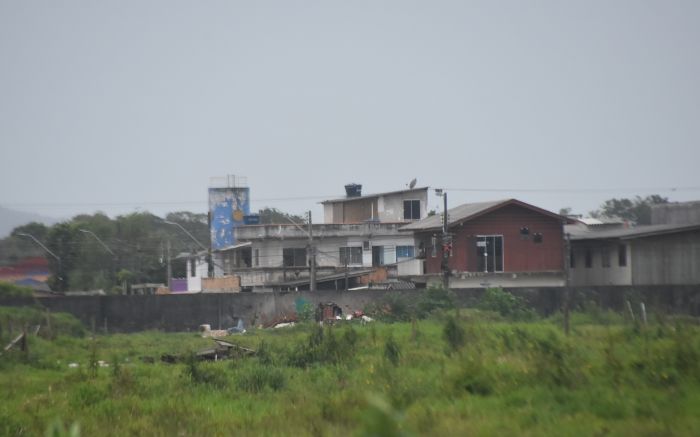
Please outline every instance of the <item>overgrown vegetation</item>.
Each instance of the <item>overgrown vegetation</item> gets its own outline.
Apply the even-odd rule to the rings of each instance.
[[[571,335],[563,335],[559,319],[520,319],[510,300],[495,292],[497,305],[482,309],[456,309],[438,304],[418,318],[418,302],[405,304],[412,322],[356,324],[349,322],[324,327],[312,322],[285,329],[255,330],[227,339],[258,353],[225,361],[201,362],[191,352],[213,346],[211,341],[190,333],[138,333],[77,337],[63,327],[54,337],[30,336],[28,357],[15,350],[0,357],[0,387],[0,435],[67,435],[78,429],[84,435],[317,435],[562,435],[628,435],[696,435],[700,421],[700,329],[695,319],[666,316],[642,325],[607,315],[587,305],[586,312],[573,312]],[[190,357],[180,364],[165,364],[158,359],[164,353]],[[0,309],[0,326],[7,330],[7,316],[18,309]],[[12,319],[17,321],[45,314],[29,308],[27,313]],[[508,309],[501,314],[502,301]]]
[[[29,287],[21,286],[6,282],[0,282],[0,297],[32,297],[34,291]]]

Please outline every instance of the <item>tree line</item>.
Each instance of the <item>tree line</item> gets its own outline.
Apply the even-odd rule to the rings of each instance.
[[[207,214],[184,211],[168,213],[163,219],[148,212],[137,212],[112,218],[102,213],[78,215],[67,221],[50,226],[35,222],[16,227],[8,238],[0,240],[0,265],[11,265],[27,257],[45,257],[49,264],[50,277],[48,283],[52,290],[60,291],[77,290],[100,290],[117,293],[130,284],[139,283],[167,283],[167,260],[172,259],[173,277],[185,277],[186,265],[178,255],[193,253],[201,250],[198,244],[178,227],[167,222],[177,223],[205,246],[209,246],[210,234]],[[289,220],[303,224],[304,218],[272,208],[262,208],[259,213],[262,224],[280,223],[289,225]],[[57,258],[50,255],[37,244],[21,234],[31,235],[48,248]]]

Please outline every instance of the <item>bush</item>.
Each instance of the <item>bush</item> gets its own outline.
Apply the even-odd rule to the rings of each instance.
[[[61,335],[65,335],[77,337],[81,337],[85,335],[85,329],[81,322],[72,315],[65,313],[51,313],[40,307],[0,307],[0,325],[3,331],[12,324],[15,332],[19,332],[24,326],[31,327],[41,325],[39,335],[46,338],[51,338]],[[50,331],[48,326],[50,322]]]
[[[477,306],[479,309],[496,312],[505,317],[518,320],[529,320],[534,318],[534,313],[526,304],[523,299],[508,292],[498,287],[487,289],[481,298]]]
[[[425,318],[438,311],[446,311],[454,308],[455,305],[450,291],[442,288],[431,288],[422,294],[417,304],[415,313],[418,318]]]
[[[33,297],[33,289],[29,287],[21,286],[14,284],[6,282],[0,282],[0,298],[5,297]]]
[[[346,330],[340,339],[336,338],[335,332],[336,328],[329,326],[326,330],[315,324],[306,343],[300,343],[293,349],[288,358],[288,364],[299,367],[306,367],[315,363],[328,363],[337,364],[346,361],[352,357],[354,353],[358,339],[358,333],[351,327]]]
[[[401,356],[401,352],[399,344],[395,340],[390,334],[385,343],[384,354],[385,357],[392,365],[397,366],[399,362]]]
[[[263,365],[265,366],[255,366],[243,372],[239,377],[236,385],[241,389],[253,393],[261,392],[266,386],[275,391],[281,390],[286,385],[286,379],[284,374],[279,368]]]
[[[207,364],[209,363],[200,363],[195,354],[192,353],[187,356],[185,363],[184,375],[192,382],[196,384],[204,384],[219,388],[223,388],[227,385],[227,381],[223,372],[218,368]]]
[[[452,351],[455,351],[462,347],[465,343],[465,332],[464,328],[460,326],[457,322],[454,317],[449,317],[447,320],[443,329],[443,337],[450,347]]]

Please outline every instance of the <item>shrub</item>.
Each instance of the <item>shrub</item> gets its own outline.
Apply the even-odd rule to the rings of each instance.
[[[18,285],[6,282],[0,282],[0,298],[5,297],[33,297],[33,292],[32,288]]]
[[[422,294],[416,305],[415,313],[418,318],[425,318],[438,311],[446,311],[455,307],[452,296],[450,291],[442,288],[429,288],[426,292]]]
[[[526,320],[534,318],[534,313],[525,303],[523,299],[508,292],[498,287],[486,289],[477,306],[479,309],[496,312],[505,317],[520,320]]]
[[[385,343],[384,354],[385,357],[392,365],[397,366],[399,362],[401,356],[401,352],[399,344],[395,340],[390,334]]]
[[[465,343],[465,332],[464,328],[460,326],[457,322],[454,317],[449,317],[447,320],[443,329],[443,336],[445,340],[448,344],[452,351],[455,351],[462,347]]]
[[[493,393],[496,379],[493,373],[482,362],[478,357],[470,357],[465,361],[464,365],[456,375],[452,379],[452,383],[458,391],[466,391],[472,395],[487,396]]]
[[[223,372],[218,368],[199,362],[195,354],[192,353],[187,356],[185,363],[184,375],[191,381],[196,384],[206,384],[214,387],[221,388],[225,387],[227,385],[227,381]]]
[[[334,332],[336,328],[329,326],[324,333],[323,327],[315,325],[306,343],[300,343],[293,349],[288,358],[288,364],[299,367],[306,367],[315,363],[330,363],[337,364],[348,360],[354,353],[358,338],[357,334],[352,328],[348,328],[339,341]]]
[[[284,373],[276,367],[262,365],[264,366],[254,366],[243,372],[239,377],[236,385],[241,389],[253,393],[261,392],[266,386],[275,391],[281,390],[286,385],[286,379]]]

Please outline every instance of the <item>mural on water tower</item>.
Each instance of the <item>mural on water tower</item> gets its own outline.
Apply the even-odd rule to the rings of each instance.
[[[244,224],[244,217],[250,214],[249,191],[249,187],[228,187],[224,188],[209,188],[209,204],[210,224],[211,246],[213,250],[221,250],[232,246],[236,244],[233,229],[238,226]]]

